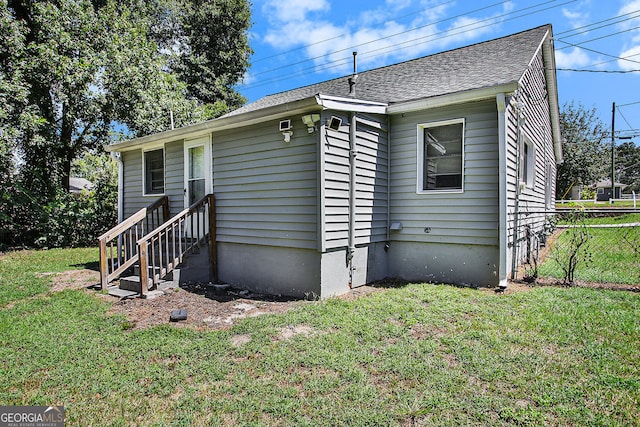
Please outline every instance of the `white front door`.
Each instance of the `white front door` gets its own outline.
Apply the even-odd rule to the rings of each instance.
[[[185,197],[184,204],[185,208],[189,207],[206,195],[212,193],[211,142],[209,136],[191,140],[185,140],[184,147],[184,168],[185,172],[184,179],[184,193]],[[208,225],[208,218],[203,213],[199,213],[195,219],[200,226],[200,230],[205,230]],[[195,228],[192,234],[190,230],[187,230],[187,235],[192,235],[196,234]]]

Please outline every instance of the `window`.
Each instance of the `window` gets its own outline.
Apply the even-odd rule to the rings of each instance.
[[[524,140],[520,156],[520,182],[526,186],[532,188],[535,183],[535,146],[532,141],[525,137]]]
[[[152,194],[164,194],[164,149],[158,149],[156,150],[143,152],[144,178],[144,193],[149,195]]]
[[[462,191],[463,185],[464,119],[458,119],[449,121],[420,125],[418,127],[418,192],[441,191]]]
[[[547,164],[546,171],[546,178],[545,199],[545,203],[546,209],[552,209],[553,195],[555,190],[554,187],[555,182],[554,177],[554,172],[552,168],[551,164]]]

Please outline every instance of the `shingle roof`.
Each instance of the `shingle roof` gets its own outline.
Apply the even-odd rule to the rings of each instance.
[[[550,26],[546,25],[497,39],[359,73],[356,88],[356,98],[362,100],[382,102],[391,104],[476,89],[487,88],[517,82],[523,74],[541,43],[545,34],[550,31]],[[319,94],[342,97],[349,97],[349,76],[347,76],[267,96],[231,112],[225,116],[231,116],[300,100]]]

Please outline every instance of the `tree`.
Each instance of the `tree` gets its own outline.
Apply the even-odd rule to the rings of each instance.
[[[170,111],[177,127],[216,117],[245,102],[233,87],[247,69],[250,52],[247,36],[250,20],[249,0],[0,0],[0,187],[0,245],[31,245],[35,240],[44,245],[73,244],[88,241],[86,236],[77,235],[74,223],[95,223],[101,201],[109,208],[115,196],[115,182],[111,175],[98,177],[99,190],[82,202],[67,195],[73,162],[85,152],[100,154],[101,146],[121,137],[134,137],[170,129]],[[97,221],[103,225],[112,221],[113,210]],[[65,236],[66,230],[74,230],[75,236]]]
[[[27,166],[25,180],[44,194],[51,195],[61,186],[67,189],[72,162],[83,150],[95,148],[110,141],[114,123],[119,123],[129,137],[170,129],[169,111],[173,111],[177,125],[182,126],[216,116],[229,109],[239,106],[244,100],[233,88],[246,69],[250,52],[246,35],[249,25],[249,3],[245,0],[160,0],[151,2],[142,0],[62,0],[56,1],[0,0],[3,32],[11,32],[10,61],[0,61],[0,76],[15,75],[14,81],[3,80],[3,92],[13,93],[24,92],[24,98],[11,100],[12,109],[31,112],[30,117],[24,117],[15,138]]]
[[[564,104],[560,116],[560,121],[562,140],[563,157],[564,161],[558,168],[556,187],[556,193],[559,198],[566,198],[574,185],[590,185],[607,176],[607,165],[611,164],[607,156],[607,147],[606,143],[607,133],[603,124],[598,118],[596,108],[587,109],[581,105],[576,106],[572,103]]]
[[[640,192],[640,147],[637,147],[634,142],[626,141],[625,142],[616,147],[616,170],[617,181],[629,185],[628,191]]]

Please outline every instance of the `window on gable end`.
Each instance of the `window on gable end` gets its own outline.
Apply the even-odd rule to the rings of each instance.
[[[521,148],[520,157],[520,183],[527,187],[533,188],[535,184],[535,146],[529,138],[525,137]]]

